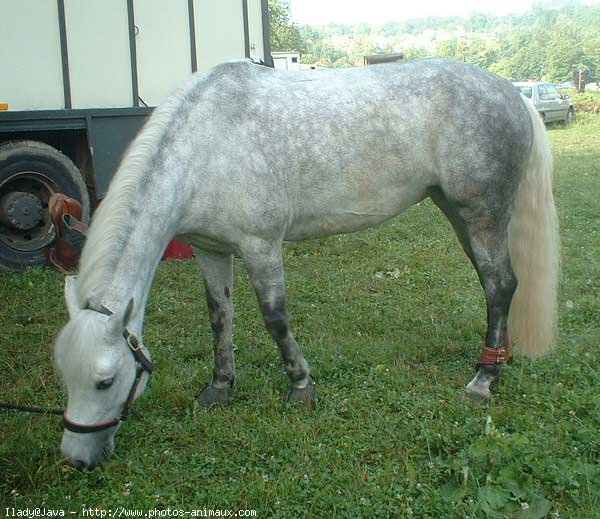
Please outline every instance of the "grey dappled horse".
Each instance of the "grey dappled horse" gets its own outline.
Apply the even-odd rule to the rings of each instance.
[[[55,362],[69,393],[61,451],[77,467],[91,467],[113,450],[115,433],[132,400],[143,391],[152,367],[141,341],[145,307],[154,273],[165,247],[173,235],[183,236],[196,247],[204,277],[210,320],[214,334],[214,369],[212,379],[198,397],[199,406],[227,403],[235,375],[232,345],[232,257],[238,253],[247,267],[267,328],[278,346],[292,386],[288,398],[314,404],[315,396],[308,365],[288,327],[281,242],[352,232],[380,224],[429,196],[449,219],[478,274],[486,296],[488,324],[485,345],[476,374],[466,387],[466,396],[486,399],[507,355],[509,334],[517,350],[532,357],[546,352],[552,344],[555,325],[558,260],[557,222],[551,186],[551,158],[543,124],[533,108],[507,81],[470,65],[436,60],[349,69],[287,73],[242,62],[222,64],[206,75],[195,75],[157,110],[129,149],[91,225],[77,278],[66,279],[66,298],[70,319],[55,342]]]

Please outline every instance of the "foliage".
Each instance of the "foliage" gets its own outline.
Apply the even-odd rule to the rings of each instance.
[[[571,96],[574,102],[576,113],[587,112],[591,113],[600,114],[600,92],[594,92],[576,93]]]
[[[306,52],[306,44],[300,32],[300,30],[291,20],[290,13],[289,0],[268,0],[270,22],[271,46],[273,51],[294,51],[303,53]]]
[[[322,39],[317,31],[306,26],[301,28],[301,35],[306,43],[307,51],[302,57],[302,62],[327,67],[344,67],[353,66],[346,51],[335,46]]]
[[[600,285],[598,246],[600,223],[600,117],[582,113],[574,125],[550,127],[556,170],[555,183],[563,250],[559,342],[554,353],[535,362],[517,358],[506,368],[491,403],[479,406],[461,399],[461,392],[470,375],[485,333],[485,305],[476,274],[464,256],[448,222],[428,200],[385,225],[361,233],[285,246],[290,313],[294,331],[313,368],[321,401],[314,414],[281,401],[287,385],[276,349],[264,330],[251,287],[241,262],[236,261],[235,293],[236,311],[235,338],[238,374],[232,407],[205,412],[192,409],[193,397],[211,374],[211,337],[198,266],[194,261],[167,262],[160,265],[148,304],[144,338],[158,366],[145,395],[135,404],[144,417],[126,421],[117,435],[117,455],[93,472],[78,472],[60,460],[60,425],[56,417],[0,413],[0,508],[58,507],[80,513],[82,505],[103,508],[200,508],[257,509],[259,517],[351,517],[490,518],[596,518],[600,509],[600,368],[598,364]],[[52,341],[67,316],[62,297],[62,275],[50,269],[32,269],[20,274],[0,273],[0,298],[5,304],[0,316],[0,399],[59,407],[65,398],[52,366]]]
[[[468,40],[453,39],[441,45],[438,49],[437,54],[438,56],[462,61],[485,68],[490,68],[496,62],[500,47],[496,44],[485,45],[481,40],[466,41]]]
[[[498,16],[480,13],[475,13],[466,18],[428,18],[398,22],[389,22],[379,26],[358,25],[348,26],[333,24],[322,27],[302,27],[300,34],[304,35],[307,52],[302,58],[303,62],[335,67],[362,64],[362,56],[374,52],[403,52],[411,59],[436,56],[465,61],[491,70],[500,75],[520,80],[532,79],[562,82],[573,79],[573,69],[586,70],[586,81],[600,80],[600,5],[586,5],[570,1],[551,4],[536,4],[532,10],[522,15]]]
[[[579,27],[571,20],[563,16],[557,20],[548,42],[548,49],[545,69],[543,74],[548,78],[560,82],[568,80],[572,78],[573,69],[583,69],[595,68],[595,64],[591,63],[589,59],[584,55],[582,35]]]
[[[550,34],[549,30],[540,25],[533,28],[522,28],[511,32],[506,35],[500,45],[502,49],[498,60],[490,65],[490,70],[504,77],[525,80],[541,80],[547,57],[547,43]]]

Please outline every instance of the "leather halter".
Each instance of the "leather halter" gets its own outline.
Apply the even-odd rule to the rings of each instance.
[[[142,345],[134,334],[131,334],[128,330],[124,330],[123,336],[135,360],[136,366],[136,375],[126,401],[121,412],[120,416],[114,419],[101,422],[94,424],[81,424],[68,419],[65,409],[63,417],[64,428],[75,433],[94,433],[116,426],[130,414],[132,404],[144,371],[150,375],[154,369],[154,365],[144,353],[142,349]]]

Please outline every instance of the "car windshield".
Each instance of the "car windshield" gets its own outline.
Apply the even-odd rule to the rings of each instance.
[[[523,86],[516,86],[517,90],[519,90],[521,94],[529,98],[532,98],[532,87],[530,86],[525,85]]]

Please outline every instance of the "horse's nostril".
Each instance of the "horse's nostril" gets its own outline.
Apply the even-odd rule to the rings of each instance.
[[[87,464],[82,460],[76,459],[71,462],[76,469],[81,470],[87,467]]]

